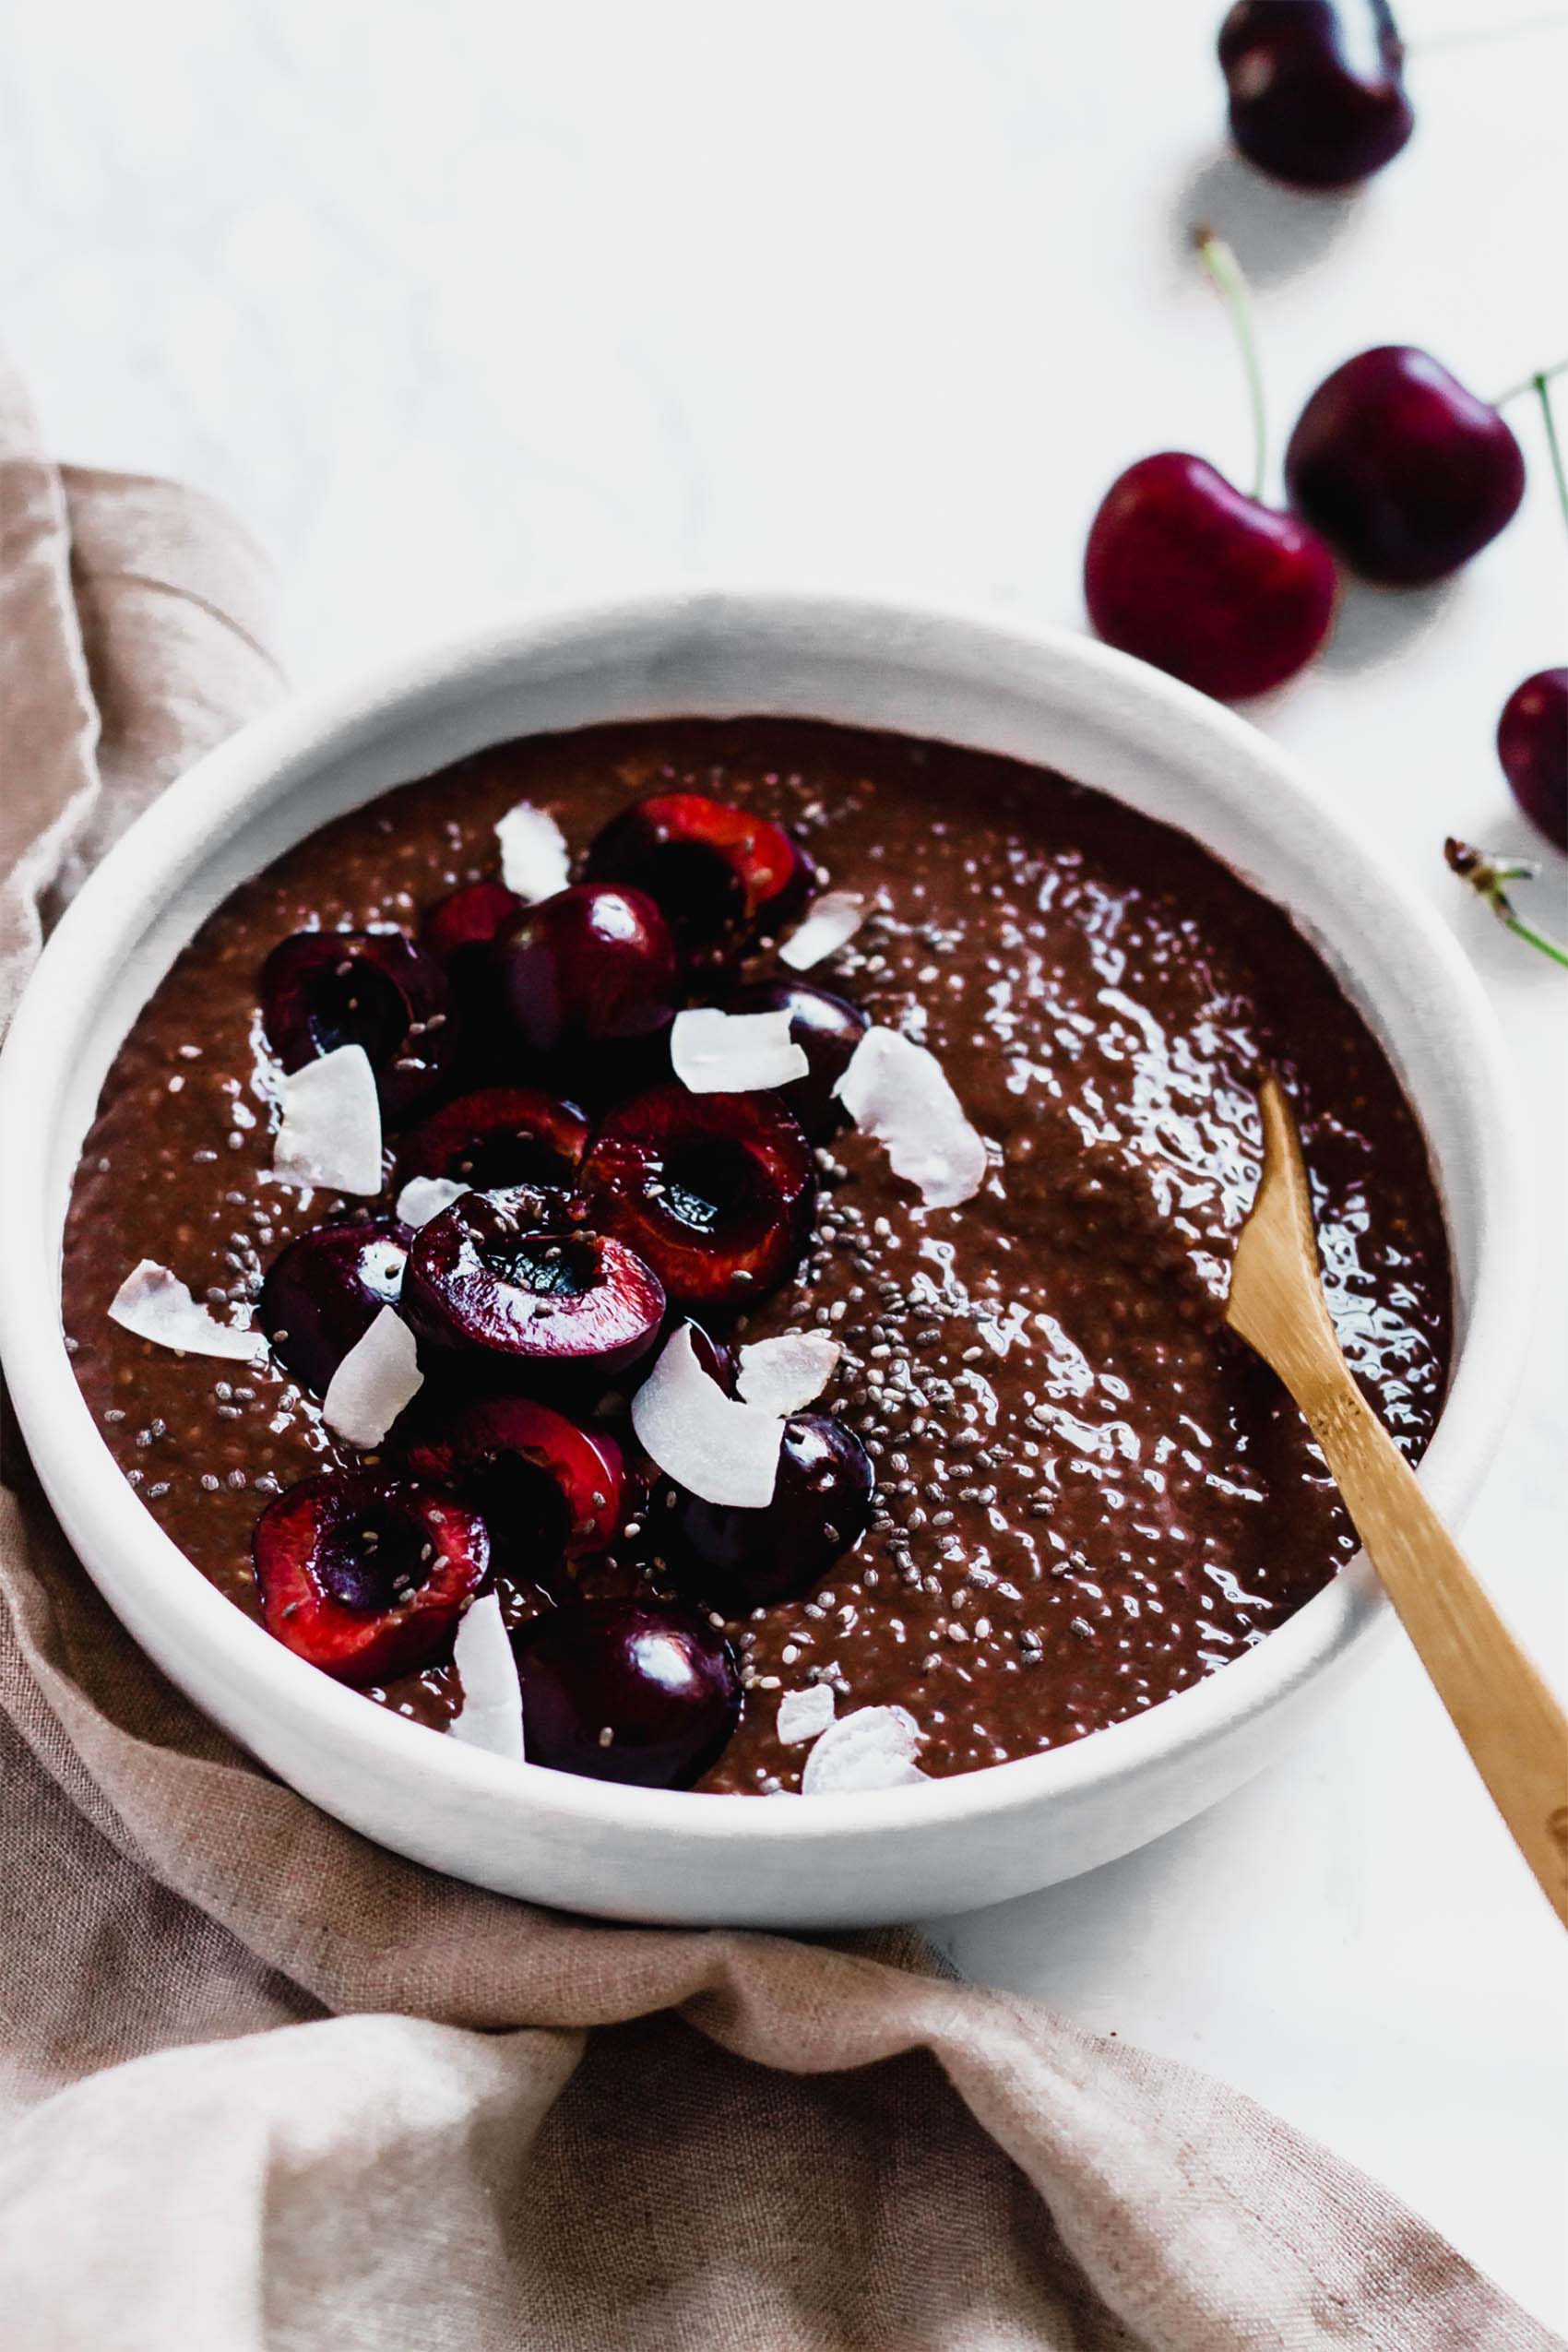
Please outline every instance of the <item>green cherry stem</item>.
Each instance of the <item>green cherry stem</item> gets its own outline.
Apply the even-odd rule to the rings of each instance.
[[[1516,382],[1492,399],[1491,406],[1501,409],[1529,391],[1540,391],[1541,386],[1568,371],[1568,357]]]
[[[1534,879],[1540,870],[1534,861],[1511,861],[1492,856],[1450,836],[1444,842],[1444,857],[1450,870],[1489,905],[1506,929],[1563,968],[1568,968],[1568,951],[1525,922],[1516,913],[1506,889],[1512,881]]]
[[[1246,279],[1231,246],[1207,226],[1196,228],[1193,238],[1208,274],[1227,306],[1240,348],[1249,392],[1254,445],[1253,500],[1262,501],[1265,484],[1266,447],[1266,420],[1261,366],[1255,338],[1251,300]]]
[[[1568,525],[1568,473],[1565,469],[1563,455],[1556,427],[1550,389],[1551,374],[1562,370],[1539,372],[1532,380],[1540,403],[1550,457],[1564,522]]]

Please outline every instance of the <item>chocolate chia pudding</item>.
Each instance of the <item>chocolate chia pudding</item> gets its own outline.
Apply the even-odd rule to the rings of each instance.
[[[901,1775],[963,1773],[1072,1740],[1155,1705],[1262,1641],[1345,1563],[1355,1538],[1293,1405],[1220,1320],[1231,1249],[1258,1179],[1257,1080],[1276,1068],[1299,1114],[1332,1311],[1353,1369],[1392,1433],[1416,1456],[1435,1422],[1451,1346],[1448,1248],[1422,1137],[1382,1051],[1292,923],[1184,837],[1054,775],[936,743],[761,719],[638,724],[530,740],[482,754],[327,826],[241,889],[208,921],[143,1009],[113,1065],[77,1173],[64,1250],[65,1321],[82,1391],[125,1477],[171,1537],[234,1604],[378,1702],[440,1728],[463,1704],[453,1633],[473,1592],[493,1588],[517,1639],[529,1754],[571,1769],[728,1791],[797,1790],[812,1742],[779,1731],[891,1706],[913,1718]],[[775,1499],[743,1505],[687,1490],[641,1445],[628,1408],[686,1318],[706,1332],[688,1349],[722,1429],[742,1348],[790,1333],[832,1340],[826,1386],[771,1437]],[[903,1172],[873,1110],[849,1119],[830,1091],[867,1023],[927,1048],[985,1158],[968,1198]],[[364,1044],[378,1079],[386,1146],[379,1197],[281,1182],[273,1169],[285,1075],[344,1042]],[[784,1010],[810,1066],[776,1087],[693,1092],[671,1069],[672,1005]],[[385,1437],[356,1446],[325,1418],[320,1390],[382,1304],[398,1305],[424,1383]],[[644,931],[610,939],[586,892],[526,909],[501,889],[497,823],[521,805],[556,820],[578,875],[620,896]],[[254,1361],[175,1351],[110,1318],[116,1293],[139,1261],[170,1270],[220,1324],[266,1332]],[[410,1236],[393,1210],[411,1175],[477,1185]],[[675,1644],[679,1671],[649,1715],[635,1687],[650,1625]],[[828,932],[842,897],[841,944],[799,972],[778,951],[804,921]],[[262,1287],[287,1247],[323,1226],[352,1229],[326,1274],[318,1242]],[[298,933],[376,932],[406,933],[357,956]],[[528,1312],[485,1324],[498,1279]]]

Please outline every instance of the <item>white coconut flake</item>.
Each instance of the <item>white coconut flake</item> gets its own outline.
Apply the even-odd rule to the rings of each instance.
[[[453,1655],[463,1693],[463,1705],[448,1725],[448,1735],[462,1742],[520,1764],[525,1761],[524,1724],[520,1684],[516,1661],[496,1595],[489,1592],[472,1604],[458,1625]]]
[[[781,1744],[793,1745],[814,1740],[833,1724],[836,1702],[832,1686],[819,1682],[796,1691],[786,1692],[779,1700],[777,1717],[777,1735]]]
[[[694,1093],[741,1093],[778,1088],[807,1075],[810,1066],[803,1050],[790,1039],[789,1010],[733,1016],[717,1008],[704,1007],[678,1012],[671,1030],[671,1061],[677,1078]]]
[[[818,899],[797,928],[779,944],[778,959],[793,970],[806,970],[844,946],[859,929],[865,915],[864,901],[858,893],[829,891]]]
[[[791,1333],[742,1346],[740,1352],[736,1384],[744,1402],[782,1417],[802,1411],[824,1393],[842,1352],[839,1344],[822,1333]]]
[[[400,1221],[417,1230],[472,1188],[470,1184],[447,1178],[421,1176],[410,1179],[398,1193],[395,1213]]]
[[[553,815],[526,801],[510,809],[493,827],[500,847],[502,878],[506,886],[530,905],[551,897],[567,886],[570,872],[568,846]]]
[[[374,1195],[380,1191],[382,1180],[382,1123],[374,1072],[362,1046],[352,1044],[340,1047],[282,1077],[279,1092],[282,1118],[274,1143],[272,1176],[282,1182],[355,1194]]]
[[[988,1162],[983,1140],[970,1124],[936,1057],[899,1031],[874,1025],[863,1036],[834,1090],[859,1126],[885,1145],[895,1174],[917,1185],[928,1206],[951,1207],[973,1196],[984,1180]]]
[[[816,1740],[806,1759],[802,1778],[802,1795],[852,1792],[910,1785],[929,1777],[912,1761],[921,1735],[914,1719],[903,1707],[893,1705],[863,1707],[833,1723]]]
[[[691,1492],[714,1504],[762,1509],[773,1499],[784,1424],[781,1419],[753,1405],[731,1399],[703,1368],[695,1352],[689,1328],[683,1324],[666,1344],[650,1373],[633,1397],[630,1416],[638,1441],[661,1470]]]
[[[266,1352],[267,1341],[261,1333],[219,1323],[170,1270],[153,1261],[143,1259],[124,1280],[108,1309],[109,1317],[136,1336],[174,1351],[252,1362]]]
[[[384,1305],[364,1333],[337,1365],[325,1394],[322,1409],[327,1425],[355,1446],[365,1449],[377,1446],[422,1384],[413,1334],[392,1307]]]

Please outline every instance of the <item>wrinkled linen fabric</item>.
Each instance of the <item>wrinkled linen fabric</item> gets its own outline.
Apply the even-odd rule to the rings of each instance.
[[[509,2352],[519,2345],[577,2352],[1547,2352],[1556,2341],[1380,2188],[1235,2092],[1024,2002],[952,1982],[910,1938],[837,1943],[588,1923],[480,1893],[376,1849],[265,1775],[165,1682],[119,1628],[65,1545],[12,1434],[0,1513],[0,2332],[6,2352]],[[279,691],[267,640],[265,564],[220,509],[170,484],[55,468],[10,383],[0,385],[0,782],[6,811],[0,983],[15,998],[61,897],[160,786]]]

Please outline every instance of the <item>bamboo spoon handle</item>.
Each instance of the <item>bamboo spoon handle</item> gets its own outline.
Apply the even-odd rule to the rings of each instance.
[[[1378,1575],[1497,1807],[1559,1918],[1568,1926],[1568,1716],[1519,1646],[1431,1505],[1408,1464],[1363,1396],[1345,1361],[1323,1292],[1308,1182],[1293,1118],[1278,1082],[1270,1077],[1260,1091],[1265,1157],[1256,1202],[1238,1241],[1226,1319],[1279,1374],[1313,1431]]]

